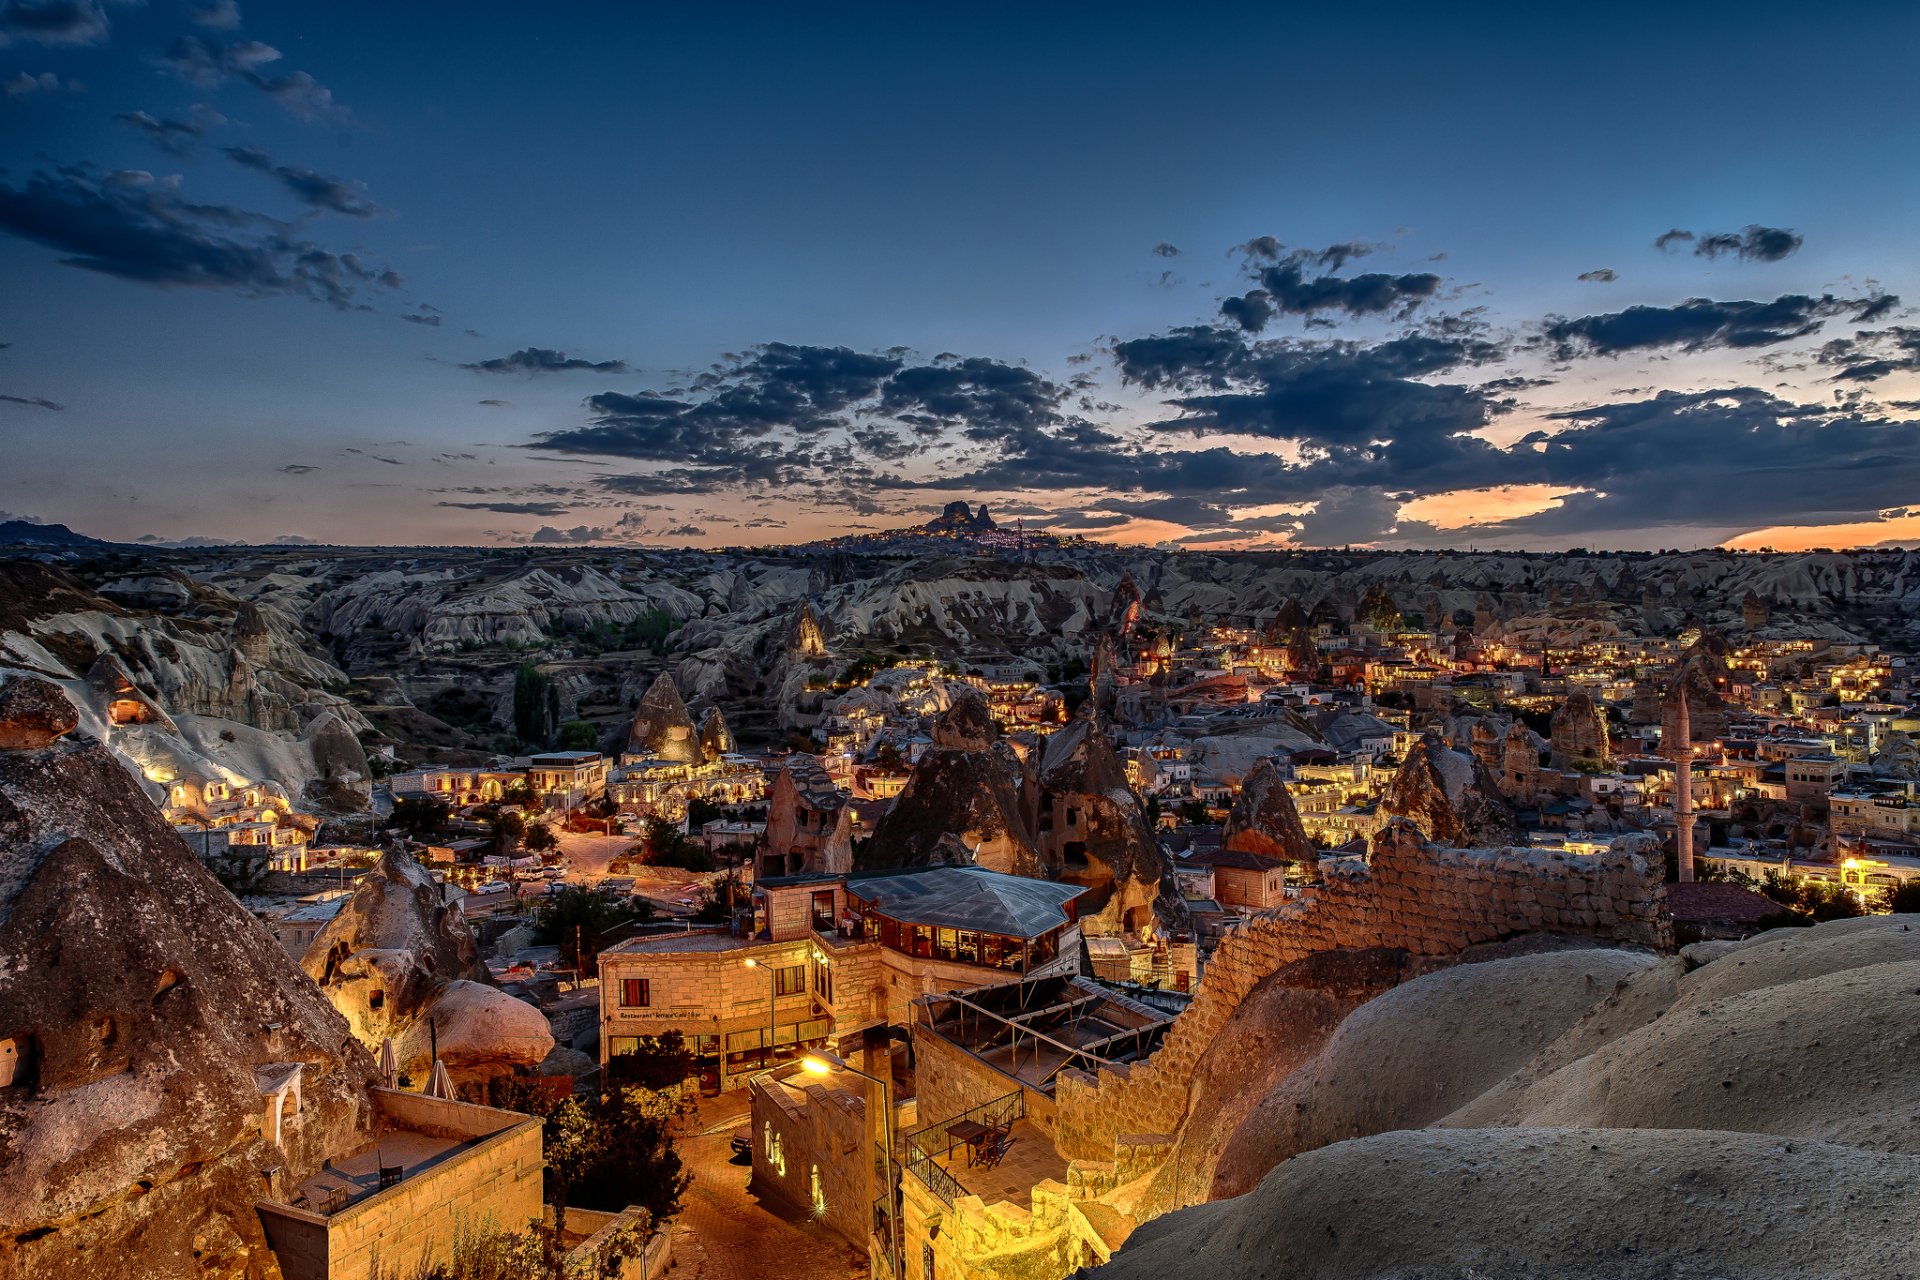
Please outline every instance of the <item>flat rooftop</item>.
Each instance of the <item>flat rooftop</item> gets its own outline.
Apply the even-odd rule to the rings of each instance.
[[[287,1202],[290,1206],[325,1215],[338,1213],[380,1191],[379,1168],[382,1166],[402,1168],[402,1183],[487,1140],[492,1134],[466,1139],[442,1136],[393,1126],[384,1121],[375,1142],[350,1155],[329,1161],[326,1169],[303,1182]]]

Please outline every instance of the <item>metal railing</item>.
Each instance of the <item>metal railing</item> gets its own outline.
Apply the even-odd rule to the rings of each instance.
[[[950,1135],[952,1127],[966,1121],[976,1122],[990,1129],[1007,1130],[1026,1115],[1025,1091],[1016,1090],[936,1123],[913,1130],[899,1139],[899,1162],[950,1207],[966,1191],[956,1178],[938,1163],[938,1158],[951,1155],[957,1140]]]

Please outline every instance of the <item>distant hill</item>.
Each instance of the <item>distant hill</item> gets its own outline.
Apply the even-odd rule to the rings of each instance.
[[[62,524],[43,524],[20,520],[8,520],[0,523],[0,546],[22,546],[78,549],[82,548],[111,549],[121,545],[79,534]]]

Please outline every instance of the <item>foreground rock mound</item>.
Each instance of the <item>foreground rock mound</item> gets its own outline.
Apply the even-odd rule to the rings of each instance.
[[[321,986],[362,1045],[375,1052],[389,1036],[395,1041],[400,1067],[416,1084],[425,1081],[436,1052],[457,1082],[479,1079],[537,1065],[553,1047],[550,1027],[537,1009],[487,984],[476,941],[458,905],[443,903],[441,886],[404,850],[385,853],[373,874],[363,878],[345,907],[314,940],[302,962],[307,974]]]
[[[146,1277],[278,1276],[253,1204],[317,1173],[326,1152],[355,1148],[373,1120],[366,1088],[374,1067],[341,1018],[263,927],[205,870],[104,745],[47,737],[43,727],[72,723],[72,709],[50,682],[17,676],[0,699],[0,738],[13,744],[0,757],[0,1275],[69,1280],[136,1274]],[[291,1076],[299,1081],[298,1102],[275,1124],[265,1095]],[[28,721],[12,712],[40,708]]]
[[[1746,1134],[1590,1129],[1510,1129],[1394,1132],[1330,1146],[1282,1164],[1250,1194],[1173,1214],[1140,1228],[1109,1265],[1091,1273],[1101,1280],[1163,1280],[1172,1275],[1214,1280],[1370,1280],[1377,1277],[1554,1277],[1558,1280],[1666,1280],[1673,1277],[1901,1276],[1920,1268],[1920,1158]]]
[[[1661,958],[1610,950],[1573,951],[1457,967],[1411,980],[1346,1015],[1311,1056],[1259,1080],[1261,1100],[1224,1146],[1214,1191],[1246,1193],[1174,1213],[1139,1228],[1100,1277],[1142,1277],[1178,1273],[1224,1277],[1523,1276],[1904,1276],[1920,1270],[1920,1089],[1913,1028],[1920,1025],[1920,916],[1849,920]],[[1229,1022],[1207,1058],[1248,1052],[1251,1027]],[[1233,1106],[1229,1097],[1209,1104],[1210,1117]]]

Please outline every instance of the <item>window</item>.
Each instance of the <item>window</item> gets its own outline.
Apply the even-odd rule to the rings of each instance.
[[[833,999],[832,978],[831,966],[824,964],[819,964],[814,969],[814,992],[830,1005]]]
[[[620,1003],[622,1007],[650,1007],[651,1001],[650,980],[643,978],[630,978],[621,980]]]
[[[832,931],[836,925],[834,912],[835,896],[833,889],[812,892],[811,899],[812,928],[822,931]]]
[[[775,971],[776,990],[777,996],[786,996],[806,993],[806,965],[796,965],[780,968]]]

